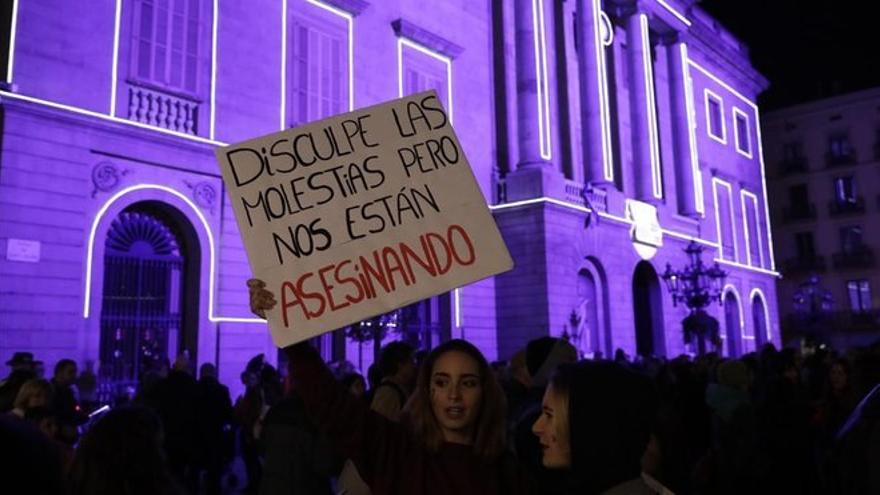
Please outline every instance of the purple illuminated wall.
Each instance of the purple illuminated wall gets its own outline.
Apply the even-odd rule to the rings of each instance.
[[[750,67],[746,49],[690,1],[645,2],[520,0],[459,2],[447,1],[283,0],[171,2],[168,13],[145,1],[102,0],[85,9],[73,2],[37,0],[9,4],[10,61],[0,100],[3,111],[0,168],[0,357],[4,362],[15,350],[30,350],[50,364],[63,357],[94,361],[99,357],[106,236],[112,220],[130,205],[153,204],[177,220],[190,249],[198,249],[197,283],[184,295],[189,316],[182,331],[195,332],[197,361],[218,361],[222,380],[233,385],[248,358],[263,351],[272,362],[276,354],[263,325],[249,315],[244,284],[250,272],[212,153],[216,145],[246,139],[340,110],[366,106],[425,88],[436,88],[447,106],[461,141],[517,264],[513,272],[466,287],[435,304],[444,304],[444,335],[475,341],[490,359],[506,359],[533,337],[575,332],[584,353],[645,350],[672,356],[686,351],[679,327],[686,310],[673,307],[665,288],[646,282],[668,264],[683,265],[685,243],[696,238],[730,274],[727,280],[741,326],[725,332],[734,348],[748,351],[767,339],[778,343],[774,265],[766,211],[758,111],[753,101],[767,82]],[[655,294],[638,318],[633,294]],[[752,318],[753,302],[761,302],[766,319]],[[347,344],[347,358],[357,362],[357,345]],[[646,275],[633,287],[637,264]],[[725,327],[723,307],[711,308]],[[638,340],[635,329],[652,334]],[[572,329],[572,313],[582,322]]]

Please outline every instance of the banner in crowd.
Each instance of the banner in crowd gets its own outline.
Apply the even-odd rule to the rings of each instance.
[[[264,281],[278,303],[267,315],[275,344],[283,347],[450,290],[511,269],[513,264],[462,149],[435,91],[429,91],[218,149],[216,153],[254,276]]]

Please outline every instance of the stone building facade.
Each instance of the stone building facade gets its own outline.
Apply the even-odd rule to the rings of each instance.
[[[8,1],[0,18],[5,43],[0,170],[0,359],[24,349],[51,363],[64,356],[99,363],[119,376],[132,378],[154,361],[186,349],[196,362],[217,362],[222,381],[233,384],[250,356],[264,352],[270,362],[277,356],[263,325],[248,313],[245,283],[250,271],[213,154],[213,148],[428,88],[438,90],[517,265],[516,270],[417,305],[392,327],[414,326],[416,343],[427,346],[449,337],[464,337],[478,344],[490,359],[505,359],[533,337],[568,333],[585,354],[615,351],[675,355],[687,351],[679,325],[687,310],[675,306],[658,276],[669,262],[677,268],[688,262],[682,249],[692,240],[705,247],[704,262],[718,261],[728,274],[723,304],[709,308],[721,321],[727,352],[738,354],[779,338],[773,254],[766,204],[757,96],[767,83],[749,64],[747,48],[690,0],[541,0],[394,2],[371,0],[97,0],[85,8],[78,1]],[[371,361],[372,343],[354,343],[339,332],[321,345],[328,358],[347,358],[364,367]]]

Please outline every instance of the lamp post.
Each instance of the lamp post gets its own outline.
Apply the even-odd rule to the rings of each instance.
[[[719,342],[718,331],[719,325],[717,319],[707,314],[703,309],[716,300],[721,305],[723,287],[727,272],[720,268],[717,262],[710,266],[703,263],[702,258],[703,246],[692,240],[684,250],[688,254],[689,264],[680,270],[673,270],[669,262],[662,276],[673,299],[674,307],[683,302],[689,309],[691,313],[682,321],[685,339],[685,343],[690,343],[696,336],[699,354],[705,353],[707,337],[716,347]]]

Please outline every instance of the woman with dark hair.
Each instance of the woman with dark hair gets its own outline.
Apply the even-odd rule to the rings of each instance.
[[[533,426],[534,433],[539,437],[543,452],[542,460],[545,467],[563,471],[565,493],[581,495],[605,494],[609,495],[671,493],[658,482],[642,472],[641,461],[650,440],[657,402],[656,393],[649,379],[612,362],[584,361],[560,366],[551,380],[544,397],[542,414]]]
[[[184,493],[175,482],[165,460],[162,448],[162,430],[159,418],[148,409],[139,407],[126,407],[110,411],[94,425],[82,439],[75,454],[70,474],[69,495],[180,495]]]
[[[290,364],[290,374],[304,400],[309,416],[327,433],[339,453],[352,460],[374,494],[522,494],[527,487],[515,462],[504,450],[504,400],[502,392],[485,358],[475,346],[462,340],[451,340],[437,347],[427,356],[418,374],[416,389],[405,406],[401,423],[395,423],[372,411],[337,382],[317,352],[305,342],[285,348]],[[260,316],[277,303],[261,281],[253,280],[248,283],[251,293],[251,310]]]

